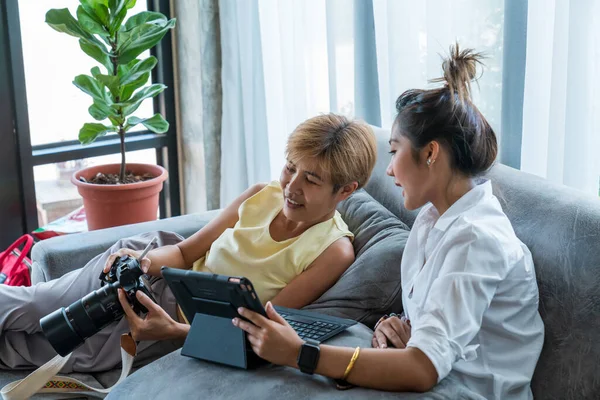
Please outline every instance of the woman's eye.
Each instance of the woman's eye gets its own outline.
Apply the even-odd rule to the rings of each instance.
[[[310,180],[311,179],[306,178],[306,180],[309,184],[316,185],[317,183]]]
[[[295,170],[291,167],[286,165],[286,168],[288,172],[293,173],[294,171]]]
[[[390,153],[389,154],[392,156],[394,156],[396,154],[396,150],[392,150],[388,152]]]

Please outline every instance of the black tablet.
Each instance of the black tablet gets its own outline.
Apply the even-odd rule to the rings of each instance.
[[[237,311],[237,307],[243,307],[256,312],[266,317],[266,313],[258,297],[250,280],[244,277],[235,277],[195,271],[170,268],[162,266],[161,271],[164,278],[167,282],[190,325],[196,313],[211,315],[226,318],[240,317]]]

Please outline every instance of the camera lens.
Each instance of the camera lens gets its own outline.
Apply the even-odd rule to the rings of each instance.
[[[120,319],[123,315],[123,310],[119,302],[117,292],[120,283],[113,283],[93,292],[78,300],[66,308],[62,308],[44,317],[40,321],[41,328],[46,337],[58,354],[65,356],[81,345],[89,337],[93,335],[111,323]]]
[[[44,317],[40,320],[40,324],[44,333],[57,353],[64,357],[71,352],[75,348],[82,344],[84,340],[79,336],[73,327],[71,319],[67,314],[65,308],[63,307]]]
[[[85,340],[113,322],[120,320],[124,313],[118,298],[118,289],[122,288],[130,295],[139,289],[144,289],[144,285],[139,278],[144,274],[135,258],[123,256],[113,264],[111,271],[111,277],[117,278],[116,282],[112,281],[100,289],[92,292],[72,304],[68,307],[59,309],[44,317],[40,321],[41,328],[47,339],[60,356],[66,356],[82,344]]]

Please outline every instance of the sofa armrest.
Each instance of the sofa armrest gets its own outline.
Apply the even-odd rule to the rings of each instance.
[[[206,212],[129,225],[56,237],[39,242],[32,248],[32,284],[57,278],[70,271],[82,267],[95,256],[103,252],[120,239],[151,231],[169,231],[177,233],[187,238],[204,226],[219,213],[219,209]]]

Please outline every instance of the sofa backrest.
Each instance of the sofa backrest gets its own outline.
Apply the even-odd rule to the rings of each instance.
[[[492,180],[493,189],[519,238],[531,251],[535,266],[540,295],[540,313],[545,324],[545,337],[544,346],[532,382],[533,393],[536,399],[598,398],[600,394],[600,375],[596,369],[600,358],[600,199],[497,163],[486,176]],[[401,191],[385,173],[390,159],[388,153],[389,130],[374,128],[378,139],[378,161],[370,181],[365,189],[377,200],[411,227],[417,212],[404,210]]]

